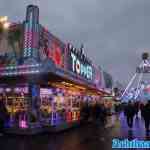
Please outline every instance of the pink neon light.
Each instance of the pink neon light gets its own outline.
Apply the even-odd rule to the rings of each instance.
[[[6,88],[6,92],[10,92],[12,90],[10,88]]]
[[[28,87],[17,87],[19,88],[15,88],[14,91],[17,93],[28,93]]]
[[[27,127],[27,122],[25,120],[21,120],[19,123],[19,127],[22,128],[27,128],[28,126]]]
[[[37,32],[33,32],[33,38],[34,36],[32,46],[34,48],[38,47],[37,46],[37,42],[38,38],[37,40],[38,36]]]
[[[32,32],[31,31],[27,31],[25,32],[26,36],[32,36]]]

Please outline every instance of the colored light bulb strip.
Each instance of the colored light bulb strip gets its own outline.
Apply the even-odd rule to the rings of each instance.
[[[11,72],[7,73],[9,72],[0,73],[0,75],[4,76],[7,75],[5,76],[15,75],[28,74],[40,73],[40,71],[38,70],[33,70],[29,71],[21,71],[15,72]]]
[[[28,22],[26,22],[25,25],[25,34],[24,47],[24,57],[30,57],[31,56],[31,52],[32,48],[31,50],[32,44],[32,30],[30,30],[30,26]]]
[[[13,66],[4,67],[0,67],[0,71],[8,71],[6,70],[10,71],[8,70],[19,69],[26,69],[30,68],[39,67],[43,64],[38,63],[37,64],[27,65]]]

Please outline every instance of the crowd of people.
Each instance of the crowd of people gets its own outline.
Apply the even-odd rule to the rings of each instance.
[[[138,118],[138,113],[141,112],[142,121],[143,120],[144,120],[146,132],[148,133],[150,129],[149,127],[150,125],[150,101],[147,101],[147,103],[136,102],[132,102],[130,101],[126,104],[115,105],[114,110],[115,108],[115,113],[120,113],[118,112],[124,111],[124,115],[126,116],[126,120],[129,128],[132,130],[134,117]],[[110,112],[108,108],[102,103],[96,102],[95,104],[91,104],[87,102],[84,102],[81,106],[81,123],[85,124],[88,123],[100,123],[103,127],[106,125],[107,121],[107,116],[108,116]],[[7,112],[7,110],[4,104],[2,99],[0,97],[0,136],[2,132],[3,134],[4,129],[4,125],[9,116]]]
[[[106,126],[105,125],[107,121],[107,117],[109,114],[109,109],[107,108],[106,107],[103,103],[100,103],[96,102],[96,103],[92,105],[87,102],[88,103],[84,103],[81,108],[81,122],[84,123],[90,122],[93,123],[101,123],[102,126]]]
[[[84,102],[81,106],[81,111],[80,109],[81,115],[81,125],[82,123],[84,124],[92,122],[93,123],[101,123],[102,126],[106,126],[105,125],[107,121],[107,117],[109,113],[109,109],[105,107],[104,103],[102,103],[96,102],[95,104],[91,104],[88,102]],[[3,101],[0,96],[0,136],[3,135],[4,129],[5,124],[9,118],[9,114],[8,114],[7,110]]]
[[[132,129],[133,125],[133,122],[135,115],[137,119],[138,117],[139,110],[141,112],[141,116],[144,121],[145,125],[146,133],[148,133],[150,128],[149,129],[150,123],[150,101],[147,101],[147,103],[136,102],[132,103],[130,100],[127,105],[124,108],[124,113],[126,117],[127,123],[130,129]]]

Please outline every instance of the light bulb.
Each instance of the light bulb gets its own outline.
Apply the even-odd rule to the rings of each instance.
[[[5,22],[3,25],[4,29],[8,29],[10,25],[10,23],[9,22]]]

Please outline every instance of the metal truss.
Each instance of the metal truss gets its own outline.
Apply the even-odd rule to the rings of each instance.
[[[132,77],[130,81],[124,91],[120,98],[122,101],[123,99],[123,97],[131,91],[131,88],[133,84],[136,80],[138,81],[136,86],[135,87],[132,98],[132,100],[135,100],[136,101],[138,97],[142,92],[145,86],[144,85],[142,81],[143,79],[144,74],[149,73],[150,73],[150,64],[148,60],[146,59],[144,60],[142,60],[142,61],[138,67],[137,66],[136,72]]]

